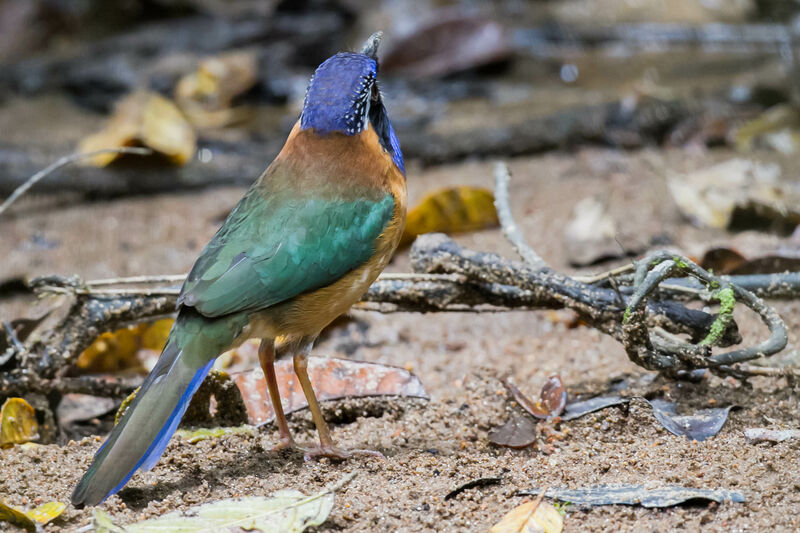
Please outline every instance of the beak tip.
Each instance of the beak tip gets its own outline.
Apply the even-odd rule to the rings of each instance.
[[[377,51],[383,36],[383,31],[378,30],[374,33],[367,39],[362,47],[361,53],[373,59],[377,59]]]

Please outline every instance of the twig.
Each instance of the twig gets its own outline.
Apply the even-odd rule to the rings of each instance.
[[[546,263],[526,242],[515,221],[511,212],[509,198],[509,190],[510,172],[505,162],[496,162],[495,167],[495,198],[494,202],[503,233],[520,257],[533,268],[538,269],[546,268]]]
[[[632,272],[635,268],[634,264],[627,264],[596,275],[586,276],[574,276],[573,279],[580,282],[588,284],[594,284],[598,282],[618,276],[625,273]]]
[[[15,347],[19,350],[24,349],[18,338],[14,330],[8,322],[2,320],[2,324],[6,332],[7,336],[9,340],[13,345]]]
[[[727,366],[722,366],[717,369],[717,373],[726,374],[738,378],[744,378],[756,376],[771,377],[784,377],[795,380],[800,379],[800,368],[794,367],[774,367],[758,366],[750,364],[742,363],[737,365]]]
[[[87,287],[91,287],[111,285],[153,284],[156,283],[160,283],[183,282],[188,274],[180,274],[178,275],[142,276],[120,278],[122,277],[87,281],[85,284]]]
[[[8,346],[4,353],[0,354],[0,366],[5,365],[10,359],[16,355],[24,355],[25,349],[20,342],[14,330],[8,322],[2,321],[3,328],[4,328],[6,337],[8,340]]]
[[[136,147],[121,147],[119,148],[112,148],[83,153],[76,153],[62,157],[50,165],[36,173],[14,190],[10,196],[0,206],[0,215],[2,215],[8,208],[13,203],[39,181],[56,170],[62,167],[77,161],[108,153],[119,153],[141,155],[150,155],[154,152],[150,148]]]

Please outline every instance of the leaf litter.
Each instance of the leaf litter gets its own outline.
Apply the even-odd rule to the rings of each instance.
[[[79,151],[85,153],[110,148],[141,145],[152,149],[172,164],[181,165],[188,163],[195,153],[197,140],[195,132],[183,113],[172,101],[154,92],[141,90],[130,94],[119,101],[112,116],[104,129],[83,139],[79,146]],[[121,157],[120,153],[108,153],[94,156],[87,163],[99,167],[107,166]]]
[[[705,252],[700,265],[707,270],[713,270],[715,274],[737,275],[764,274],[800,271],[800,252],[796,246],[775,249],[757,257],[747,258],[735,249],[723,247],[711,248]]]
[[[31,531],[39,531],[40,527],[45,525],[56,518],[63,512],[66,507],[65,503],[57,502],[48,502],[30,510],[24,510],[7,504],[0,500],[0,520],[25,529]]]
[[[683,215],[698,225],[714,228],[742,229],[795,227],[800,221],[800,192],[794,183],[782,177],[782,170],[780,165],[739,158],[735,158],[686,174],[674,174],[668,179],[667,183],[673,198]]]
[[[490,533],[560,533],[563,529],[563,516],[551,503],[542,501],[545,493],[541,491],[538,497],[534,500],[523,504],[513,509],[503,517],[504,518],[490,529]]]
[[[429,399],[420,379],[403,368],[380,364],[317,356],[310,356],[308,360],[308,374],[319,401],[376,396],[397,396]],[[244,401],[251,424],[257,425],[267,423],[274,420],[274,411],[267,391],[263,373],[260,368],[232,375]],[[307,400],[294,373],[292,360],[283,360],[275,362],[275,369],[284,410],[286,414],[308,407]]]
[[[665,507],[670,507],[696,501],[711,501],[719,503],[729,502],[742,503],[746,500],[741,492],[720,489],[712,490],[671,485],[660,487],[648,487],[643,485],[609,484],[577,489],[557,488],[550,488],[545,491],[545,497],[582,506],[622,505],[639,505],[646,508]],[[522,495],[531,495],[538,494],[542,489],[532,488],[518,493]]]
[[[108,515],[100,509],[94,511],[93,523],[96,533],[145,533],[169,531],[175,533],[195,533],[227,530],[234,528],[265,533],[299,533],[311,527],[322,525],[327,519],[334,505],[334,493],[355,477],[354,473],[346,476],[340,481],[316,494],[308,496],[297,490],[278,490],[270,497],[255,496],[236,499],[227,499],[205,504],[182,511],[174,511],[156,518],[122,526],[116,525]]]
[[[678,415],[676,403],[658,399],[647,400],[653,409],[654,416],[665,429],[677,436],[684,436],[691,440],[703,441],[717,434],[724,424],[731,409],[738,406],[730,406],[722,408],[713,408],[701,409],[690,415]]]
[[[25,400],[21,398],[12,397],[7,399],[0,409],[0,448],[6,448],[16,444],[21,444],[37,440],[39,437],[39,429],[35,411],[33,407]]]
[[[529,399],[519,388],[506,378],[502,383],[509,391],[519,406],[535,419],[512,412],[507,422],[503,425],[490,431],[488,437],[490,442],[497,445],[513,448],[524,448],[534,443],[538,434],[538,429],[536,419],[549,420],[556,418],[564,411],[567,399],[567,391],[561,379],[557,374],[548,377],[540,392],[539,398],[535,402]]]
[[[476,187],[459,186],[440,189],[430,193],[423,198],[417,206],[409,210],[405,227],[399,247],[410,245],[416,237],[422,234],[434,232],[459,233],[475,231],[499,226],[499,222],[494,203],[493,193],[487,189]]]
[[[567,421],[576,419],[586,415],[609,407],[627,404],[629,399],[618,396],[600,396],[594,398],[568,403],[561,417],[562,420]]]
[[[540,392],[539,398],[534,403],[526,396],[512,383],[508,379],[504,380],[504,384],[509,390],[519,405],[527,412],[536,418],[541,419],[549,419],[558,416],[564,411],[567,401],[567,391],[559,375],[553,375],[548,377]]]

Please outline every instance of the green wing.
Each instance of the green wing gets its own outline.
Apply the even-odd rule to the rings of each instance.
[[[375,250],[375,242],[390,220],[394,209],[394,200],[390,193],[377,200],[363,199],[340,201],[309,196],[289,198],[284,195],[265,195],[254,187],[237,205],[195,263],[184,284],[178,302],[195,308],[204,315],[212,317],[242,311],[263,309],[302,293],[329,285],[369,260]]]

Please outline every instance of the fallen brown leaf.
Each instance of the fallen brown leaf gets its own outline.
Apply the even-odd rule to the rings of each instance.
[[[142,145],[151,148],[175,164],[181,165],[187,163],[194,155],[196,148],[196,135],[184,115],[173,102],[156,93],[148,91],[137,91],[122,99],[118,104],[106,127],[101,131],[87,137],[80,143],[79,151],[85,153],[103,149]],[[105,166],[122,156],[118,153],[108,153],[99,155],[87,160],[88,164],[101,167]]]
[[[488,440],[492,443],[501,446],[519,449],[527,447],[534,443],[538,434],[536,422],[528,417],[516,413],[512,413],[509,419],[503,426],[491,430],[488,435]]]
[[[420,380],[405,369],[379,364],[313,356],[308,358],[308,373],[318,399],[322,401],[353,397],[384,396],[397,396],[429,398]],[[274,414],[261,368],[236,374],[232,376],[238,386],[245,404],[251,424],[260,424],[274,420]],[[288,413],[307,407],[307,401],[293,370],[292,361],[287,359],[274,363],[284,411]]]
[[[512,394],[519,405],[534,417],[541,419],[546,419],[558,416],[563,412],[566,405],[567,397],[567,392],[559,375],[551,375],[546,381],[541,390],[539,398],[536,402],[531,401],[521,390],[508,380],[504,380],[504,384]]]
[[[708,249],[702,259],[701,266],[706,269],[712,269],[715,274],[740,275],[780,273],[789,271],[794,272],[800,270],[800,254],[795,247],[789,247],[772,251],[756,258],[746,258],[736,250],[725,247]]]
[[[405,37],[391,44],[382,61],[382,65],[386,70],[402,72],[406,75],[420,78],[442,76],[508,60],[511,56],[511,48],[505,30],[499,23],[477,16],[456,15],[446,12],[438,12],[435,22],[421,25]]]

